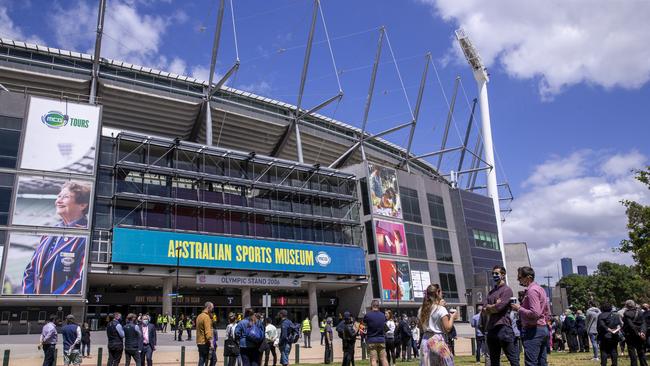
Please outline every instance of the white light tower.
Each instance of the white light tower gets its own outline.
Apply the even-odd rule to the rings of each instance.
[[[456,37],[465,56],[473,71],[474,76],[477,83],[482,124],[482,133],[484,145],[485,160],[492,168],[487,171],[487,190],[488,196],[492,198],[497,222],[498,238],[504,267],[506,266],[503,236],[501,223],[500,206],[493,146],[491,128],[487,87],[487,83],[489,78],[485,68],[476,50],[462,28],[455,31]]]

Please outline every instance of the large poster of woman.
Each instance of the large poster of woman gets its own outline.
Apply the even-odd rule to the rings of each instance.
[[[380,266],[381,286],[381,295],[383,300],[392,300],[409,301],[413,300],[412,289],[409,266],[408,262],[396,261],[388,259],[380,259],[379,262]]]
[[[3,295],[81,295],[85,270],[87,237],[56,234],[29,234],[13,232],[10,237],[7,255],[11,259],[6,262]]]
[[[12,222],[15,225],[21,225],[64,228],[88,229],[88,215],[90,207],[91,183],[87,181],[38,176],[19,176],[16,198],[16,203],[14,207]]]
[[[368,166],[369,172],[369,180],[372,209],[373,214],[375,214],[402,219],[402,210],[397,179],[396,170],[385,168],[370,162]]]
[[[375,220],[375,227],[376,239],[379,253],[399,255],[404,256],[408,256],[408,252],[405,234],[404,224],[391,222],[382,220]]]

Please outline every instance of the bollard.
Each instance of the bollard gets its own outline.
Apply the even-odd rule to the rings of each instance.
[[[471,337],[471,352],[474,357],[476,354],[476,338]]]
[[[185,366],[185,346],[181,346],[181,351],[180,366]]]
[[[97,366],[102,366],[102,364],[103,348],[101,347],[98,348],[97,361]]]
[[[10,350],[8,349],[4,351],[3,362],[3,366],[9,366]]]
[[[296,342],[295,349],[295,364],[299,364],[300,362],[300,345],[297,343]]]
[[[367,344],[364,342],[361,343],[362,360],[366,360],[367,358]]]

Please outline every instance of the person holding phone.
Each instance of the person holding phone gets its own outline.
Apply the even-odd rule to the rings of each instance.
[[[511,306],[512,310],[518,313],[522,328],[521,337],[523,341],[525,362],[525,366],[547,366],[547,345],[549,341],[549,333],[547,325],[547,321],[550,316],[548,306],[548,299],[545,290],[534,281],[535,277],[535,271],[530,267],[525,266],[518,269],[518,280],[521,286],[526,288],[521,304],[514,302]]]

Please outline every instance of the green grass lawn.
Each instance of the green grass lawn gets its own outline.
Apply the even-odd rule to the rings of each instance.
[[[599,366],[600,362],[592,361],[592,353],[579,353],[575,354],[561,353],[555,353],[550,354],[548,360],[550,366]],[[455,358],[455,366],[474,366],[478,365],[475,361],[474,356],[460,356]],[[396,366],[419,366],[419,364],[416,360],[415,362],[398,362]],[[626,355],[618,358],[619,365],[629,365],[629,359]],[[369,361],[367,360],[357,360],[354,366],[369,366]],[[509,366],[509,364],[504,357],[500,365]],[[302,364],[302,366],[310,366],[321,365],[326,366],[323,364]],[[523,355],[522,353],[521,365],[524,365]],[[331,365],[338,365],[336,362]],[[485,365],[482,361],[480,365]]]

